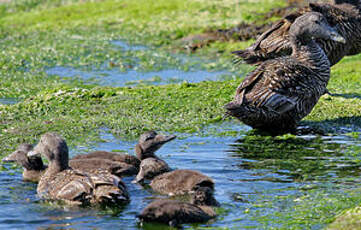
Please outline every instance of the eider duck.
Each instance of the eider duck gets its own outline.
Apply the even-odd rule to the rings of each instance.
[[[158,134],[154,131],[150,131],[141,135],[138,143],[135,148],[137,156],[141,161],[139,172],[133,182],[136,183],[142,182],[145,179],[151,179],[160,174],[170,171],[170,168],[166,162],[156,156],[155,153],[162,145],[176,138],[175,135],[166,136]]]
[[[33,150],[28,153],[29,158],[40,154],[47,158],[49,162],[48,168],[42,176],[37,187],[37,193],[39,197],[43,199],[61,201],[71,205],[87,205],[91,204],[110,205],[122,205],[125,203],[129,202],[129,196],[124,183],[117,177],[101,170],[98,171],[97,174],[89,174],[73,169],[69,166],[68,155],[68,148],[64,139],[55,133],[46,133],[41,136],[39,143],[35,146]]]
[[[309,114],[318,101],[320,97],[325,91],[330,75],[330,62],[322,49],[313,39],[315,38],[340,42],[345,42],[344,38],[337,33],[333,28],[329,26],[325,18],[319,13],[315,12],[311,12],[298,17],[292,25],[289,31],[289,34],[292,47],[292,55],[287,57],[282,57],[266,61],[253,71],[247,75],[236,91],[235,99],[225,106],[228,115],[234,116],[244,123],[254,128],[265,130],[272,133],[283,133],[293,131],[297,127],[297,123],[304,117]]]
[[[39,182],[40,178],[45,171],[46,167],[48,166],[44,165],[42,160],[40,156],[30,157],[27,156],[27,153],[31,151],[33,149],[33,145],[29,144],[22,144],[17,147],[16,151],[15,151],[6,157],[1,161],[6,162],[15,162],[23,167],[23,171],[22,175],[24,181],[35,182]]]
[[[126,164],[134,166],[137,170],[139,170],[140,160],[136,157],[128,154],[115,152],[99,151],[95,151],[90,153],[84,154],[80,154],[73,157],[72,160],[88,159],[92,159],[96,158],[101,159],[105,159],[109,160],[113,162],[126,163]]]
[[[216,212],[212,209],[213,204],[208,203],[208,197],[213,197],[213,191],[208,188],[201,188],[194,192],[192,195],[191,203],[183,202],[175,200],[166,199],[162,200],[156,200],[150,203],[137,217],[141,223],[146,222],[154,222],[163,223],[171,226],[176,227],[182,224],[189,223],[196,223],[205,222],[211,219],[216,217]]]
[[[95,173],[99,170],[105,171],[108,173],[115,175],[119,177],[135,175],[138,173],[138,169],[132,165],[116,161],[112,161],[107,159],[91,158],[86,158],[82,159],[73,159],[69,160],[69,164],[71,168],[87,173]],[[29,144],[22,144],[18,146],[17,150],[12,153],[8,156],[3,159],[4,162],[15,162],[23,167],[23,180],[37,183],[47,167],[47,165],[44,165],[42,160],[40,156],[36,156],[28,157],[27,154],[29,152],[33,149],[33,145]]]
[[[187,194],[199,187],[207,187],[212,190],[214,190],[214,184],[213,180],[209,177],[199,172],[194,170],[184,169],[180,169],[169,172],[167,172],[157,176],[151,181],[150,186],[154,191],[161,194],[170,195],[182,195]]]
[[[327,39],[320,38],[316,40],[326,54],[330,62],[331,66],[337,63],[346,55],[354,55],[361,52],[361,13],[360,15],[361,4],[359,0],[335,0],[336,5],[328,4],[322,4],[310,3],[309,7],[303,8],[279,21],[268,30],[258,37],[258,38],[254,44],[245,50],[234,51],[233,53],[248,64],[259,64],[263,61],[282,56],[290,55],[292,52],[292,46],[289,31],[292,25],[298,17],[308,12],[319,12],[325,17],[328,22],[339,34],[345,38],[346,43],[341,43]]]

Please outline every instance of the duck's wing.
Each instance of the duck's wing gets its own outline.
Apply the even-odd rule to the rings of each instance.
[[[301,100],[312,97],[316,86],[319,85],[317,78],[318,75],[308,67],[301,65],[289,58],[282,58],[268,61],[249,74],[237,89],[236,100],[238,104],[242,104],[247,94],[247,102],[257,107],[263,107],[278,113],[283,113],[293,109],[300,99]],[[322,90],[320,86],[320,91]]]
[[[258,37],[255,43],[248,48],[244,50],[240,50],[232,52],[238,57],[242,59],[248,64],[258,64],[263,61],[290,54],[291,52],[291,46],[289,41],[288,32],[292,24],[296,18],[302,15],[303,11],[302,10],[288,15],[286,17],[280,20],[269,29],[262,34]]]

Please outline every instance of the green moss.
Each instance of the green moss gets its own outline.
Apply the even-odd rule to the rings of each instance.
[[[284,1],[235,1],[177,0],[173,1],[143,0],[135,1],[127,0],[87,1],[36,1],[20,0],[0,7],[1,16],[0,21],[0,47],[2,51],[0,58],[0,97],[19,97],[21,102],[14,105],[0,105],[0,153],[4,156],[22,142],[36,142],[40,135],[48,131],[56,131],[63,135],[71,145],[81,144],[85,145],[99,140],[99,132],[106,130],[119,137],[133,138],[145,130],[154,129],[169,132],[189,133],[202,131],[211,124],[220,124],[224,113],[222,106],[232,99],[236,88],[241,81],[239,78],[219,82],[186,83],[163,86],[148,86],[133,88],[100,87],[82,79],[48,76],[46,69],[56,66],[70,67],[82,70],[113,69],[124,71],[135,68],[140,71],[158,70],[168,67],[186,70],[203,69],[212,70],[227,69],[232,71],[234,76],[241,77],[254,68],[246,65],[232,66],[230,51],[246,47],[254,41],[225,43],[217,42],[199,51],[195,57],[185,59],[179,48],[179,38],[205,31],[210,28],[229,28],[243,21],[252,22],[259,21],[263,13],[274,7],[286,5]],[[251,130],[241,141],[238,153],[256,161],[247,166],[255,169],[266,168],[277,173],[279,168],[288,169],[297,180],[306,182],[313,177],[322,177],[323,171],[338,165],[320,160],[305,163],[305,159],[317,150],[316,157],[325,157],[321,150],[326,147],[335,150],[335,156],[349,157],[355,164],[360,155],[360,149],[357,145],[342,148],[338,145],[325,145],[319,138],[309,142],[289,135],[278,137],[258,136]],[[361,55],[345,58],[332,68],[332,76],[328,89],[337,96],[323,96],[311,114],[305,119],[306,123],[337,134],[344,131],[357,140],[361,129],[361,104],[359,67],[361,62]],[[295,226],[299,228],[317,227],[331,222],[336,214],[360,203],[360,196],[351,190],[345,195],[329,189],[321,192],[305,193],[295,200],[295,196],[286,197],[278,196],[272,202],[266,199],[255,205],[255,219],[267,226]],[[131,42],[150,45],[148,50],[128,51],[112,45],[110,41],[124,39]],[[292,201],[294,209],[280,212],[262,219],[263,213],[256,210],[260,207],[288,206]],[[241,136],[239,131],[229,130],[216,135]],[[246,212],[254,213],[252,208]]]

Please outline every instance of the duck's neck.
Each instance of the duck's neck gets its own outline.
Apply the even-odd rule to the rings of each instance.
[[[68,153],[66,152],[62,153],[55,153],[54,156],[55,156],[53,160],[52,158],[49,163],[48,168],[46,171],[45,175],[53,175],[58,173],[64,170],[69,169],[68,161]]]
[[[137,157],[139,160],[143,160],[147,158],[152,157],[157,158],[157,157],[153,151],[148,151],[143,149],[140,144],[136,144],[135,148],[135,152]]]
[[[314,40],[305,38],[301,38],[300,36],[296,37],[291,36],[292,52],[291,56],[320,75],[321,80],[328,82],[329,77],[330,67],[330,63],[326,55],[322,49]]]

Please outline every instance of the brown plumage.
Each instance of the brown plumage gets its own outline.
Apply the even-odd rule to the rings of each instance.
[[[107,159],[93,158],[85,158],[81,159],[73,159],[69,160],[69,164],[71,168],[87,173],[95,173],[99,170],[121,177],[126,176],[135,175],[138,173],[138,169],[132,165],[117,161],[112,161]],[[5,162],[15,162],[23,167],[23,181],[39,182],[40,178],[44,172],[47,167],[43,162],[40,156],[27,157],[27,153],[33,149],[33,146],[29,144],[22,144],[11,154],[2,160]]]
[[[112,161],[107,159],[93,158],[86,158],[84,159],[71,159],[69,162],[70,167],[87,173],[96,173],[97,170],[102,170],[114,175],[121,177],[135,175],[138,173],[138,169],[132,165],[125,163],[117,161]]]
[[[6,162],[15,162],[23,167],[23,180],[26,181],[35,182],[37,183],[47,167],[47,166],[43,164],[42,158],[38,156],[30,158],[26,154],[33,149],[33,145],[27,144],[22,144],[17,147],[16,151],[15,151],[6,157],[1,161]]]
[[[166,199],[164,200],[156,200],[149,204],[137,217],[141,222],[155,222],[167,224],[171,226],[175,227],[181,224],[188,223],[192,223],[205,222],[217,216],[211,205],[207,203],[208,199],[207,196],[213,196],[212,191],[208,188],[202,188],[193,194],[192,197],[191,203],[189,203],[173,200]]]
[[[104,205],[121,205],[129,201],[129,197],[124,183],[117,177],[101,170],[98,170],[96,175],[94,174],[88,174],[71,168],[68,164],[68,148],[64,139],[54,133],[47,133],[42,135],[39,142],[32,151],[27,154],[31,157],[41,154],[49,160],[49,165],[39,182],[37,189],[38,196],[43,199],[50,200],[64,201],[65,203],[73,205],[88,205],[94,203]]]
[[[137,169],[139,169],[140,161],[137,157],[133,156],[128,154],[111,152],[103,151],[96,151],[86,154],[79,154],[72,158],[73,160],[84,159],[94,159],[92,158],[106,159],[115,162],[117,162],[129,164],[133,166]]]
[[[155,153],[162,145],[176,138],[174,135],[166,136],[158,134],[154,131],[150,131],[141,135],[138,143],[135,149],[138,159],[141,159],[141,162],[139,172],[133,182],[137,183],[141,182],[145,179],[151,179],[158,175],[162,174],[162,173],[170,171],[170,169],[167,163],[156,156]]]
[[[162,194],[173,195],[181,195],[186,194],[194,190],[198,187],[208,187],[213,190],[214,188],[214,184],[213,180],[209,177],[197,171],[184,169],[179,169],[159,175],[152,180],[150,184],[151,188],[155,191]]]
[[[317,42],[326,54],[332,66],[342,59],[345,55],[354,55],[361,52],[361,17],[359,9],[361,8],[361,4],[359,0],[348,1],[346,0],[339,0],[341,1],[336,1],[337,5],[325,4],[311,4],[307,7],[303,8],[279,21],[268,30],[261,35],[252,46],[244,50],[235,51],[234,54],[235,54],[249,64],[259,64],[263,61],[282,56],[290,55],[292,51],[292,47],[289,34],[290,27],[298,17],[308,12],[312,11],[321,13],[326,19],[331,26],[333,26],[338,33],[345,38],[346,43],[340,43],[335,41],[322,39],[317,39]]]
[[[318,101],[320,97],[325,91],[330,75],[330,64],[328,59],[324,52],[312,38],[317,38],[326,40],[331,39],[344,43],[344,39],[332,28],[327,23],[321,13],[311,12],[298,17],[292,25],[289,31],[289,34],[292,47],[292,55],[287,57],[282,57],[270,60],[263,63],[256,69],[247,75],[236,91],[236,95],[234,100],[225,106],[228,114],[237,118],[246,124],[256,128],[266,130],[270,132],[277,133],[289,132],[295,129],[299,120],[309,114]]]

